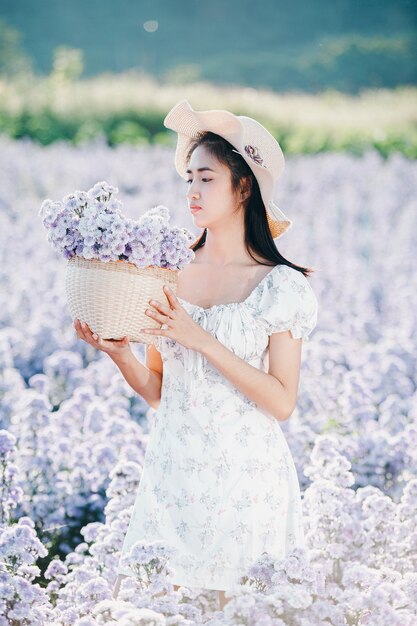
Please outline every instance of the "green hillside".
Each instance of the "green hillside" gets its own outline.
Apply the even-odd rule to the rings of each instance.
[[[0,71],[7,73],[23,63],[22,57],[17,61],[19,53],[29,59],[36,73],[47,74],[51,71],[54,50],[61,45],[82,50],[83,75],[87,77],[106,72],[119,72],[131,69],[142,70],[162,80],[177,84],[190,83],[199,80],[285,91],[319,92],[328,87],[348,93],[357,93],[363,87],[391,87],[417,84],[416,40],[417,4],[410,0],[362,0],[317,0],[313,2],[297,0],[264,0],[260,3],[244,0],[211,0],[207,2],[196,0],[74,0],[65,3],[54,0],[2,0],[0,11]]]

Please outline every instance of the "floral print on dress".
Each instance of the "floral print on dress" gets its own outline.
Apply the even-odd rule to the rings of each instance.
[[[163,361],[163,380],[160,404],[155,414],[146,450],[142,475],[122,549],[125,553],[135,541],[162,539],[179,550],[169,563],[175,571],[171,582],[193,588],[233,590],[246,569],[264,550],[281,559],[294,547],[304,545],[304,535],[300,489],[294,462],[279,422],[238,390],[198,352],[188,349],[170,338],[158,336],[156,345]],[[271,269],[244,301],[203,308],[178,298],[181,304],[199,324],[238,356],[262,371],[267,371],[270,334],[289,330],[292,337],[307,340],[317,321],[317,300],[307,278],[298,271],[285,265],[278,265]],[[130,569],[119,565],[118,574],[134,575]]]

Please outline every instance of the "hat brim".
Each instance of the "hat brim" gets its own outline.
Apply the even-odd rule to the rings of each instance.
[[[182,100],[170,110],[164,120],[164,126],[176,132],[178,136],[175,157],[175,166],[180,176],[186,179],[186,156],[193,139],[197,138],[201,132],[210,131],[218,134],[227,136],[229,141],[233,146],[233,136],[239,137],[242,130],[240,123],[233,114],[225,110],[216,109],[204,111],[194,111],[191,107],[187,100]]]
[[[226,140],[237,149],[242,131],[242,127],[237,117],[228,111],[220,109],[216,109],[201,111],[194,111],[188,101],[184,99],[177,103],[168,113],[163,122],[165,127],[177,132],[177,142],[174,160],[177,172],[182,178],[187,179],[187,155],[192,143],[202,132],[209,131],[222,136],[226,135]],[[268,223],[273,238],[280,238],[288,229],[292,227],[293,223],[271,199],[268,203],[264,201]],[[239,152],[248,165],[254,172],[258,181],[262,181],[262,188],[266,197],[272,197],[274,186],[274,181],[268,170],[249,159],[243,154]]]

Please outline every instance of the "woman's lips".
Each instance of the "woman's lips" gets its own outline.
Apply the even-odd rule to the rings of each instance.
[[[201,211],[201,207],[191,207],[190,210],[192,214],[193,212],[193,214],[199,211],[200,209]]]

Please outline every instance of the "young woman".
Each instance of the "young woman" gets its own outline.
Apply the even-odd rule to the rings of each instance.
[[[218,590],[221,609],[226,602],[225,591],[232,590],[252,562],[265,551],[281,559],[294,546],[304,545],[301,499],[296,467],[279,423],[289,418],[296,405],[300,373],[302,339],[307,340],[317,321],[317,300],[307,278],[311,270],[291,263],[279,253],[274,241],[293,224],[272,201],[273,186],[283,169],[283,155],[278,143],[257,121],[225,111],[193,111],[187,101],[182,101],[171,110],[163,123],[179,133],[175,161],[177,171],[186,179],[188,203],[196,226],[204,230],[192,246],[196,258],[178,274],[177,295],[165,287],[166,302],[149,302],[148,316],[161,323],[161,329],[145,329],[156,337],[156,344],[147,346],[146,365],[134,358],[127,337],[120,341],[105,341],[93,336],[89,328],[75,321],[78,336],[110,355],[131,387],[157,410],[147,448],[141,480],[122,551],[126,553],[135,541],[162,539],[179,550],[177,556],[169,561],[175,572],[175,590],[180,586]],[[122,577],[133,573],[120,565],[114,593],[116,597]]]

